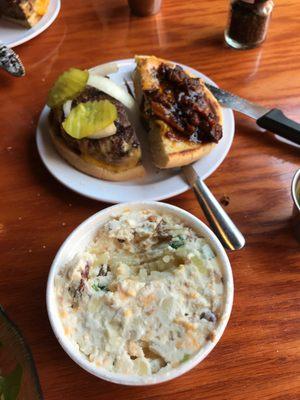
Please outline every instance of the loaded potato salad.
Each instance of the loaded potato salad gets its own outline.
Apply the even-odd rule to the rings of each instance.
[[[129,210],[110,218],[99,230],[96,236],[83,253],[61,268],[55,279],[55,289],[57,306],[65,334],[84,357],[96,366],[116,373],[146,376],[165,373],[185,362],[195,355],[207,341],[213,340],[215,331],[222,314],[224,290],[223,280],[219,262],[212,249],[205,239],[172,215],[161,213],[150,210]]]

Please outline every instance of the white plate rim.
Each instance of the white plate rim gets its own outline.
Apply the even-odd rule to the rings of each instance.
[[[61,0],[50,0],[49,7],[47,12],[37,24],[33,27],[29,29],[24,28],[24,32],[20,30],[20,39],[16,39],[9,41],[1,40],[5,45],[11,48],[18,46],[34,38],[46,30],[54,22],[58,15],[61,7]],[[1,17],[0,19],[0,30],[1,28]]]
[[[140,185],[140,187],[148,187],[148,190],[143,193],[143,198],[130,193],[135,191],[133,189],[137,190],[138,185],[130,186],[122,186],[122,182],[110,182],[91,177],[78,171],[56,154],[56,157],[63,163],[66,170],[72,170],[77,176],[80,182],[80,177],[87,182],[101,183],[112,187],[119,184],[123,191],[127,189],[126,197],[121,200],[114,195],[100,190],[100,193],[93,193],[86,189],[85,185],[79,188],[73,184],[73,180],[67,180],[58,172],[56,167],[52,165],[50,160],[46,153],[48,144],[47,141],[51,144],[52,150],[56,153],[53,146],[48,137],[45,139],[46,130],[47,130],[49,108],[45,106],[41,113],[37,126],[36,137],[37,148],[42,161],[50,173],[63,185],[79,194],[94,200],[115,204],[122,202],[126,202],[139,200],[158,201],[164,200],[178,195],[186,191],[191,187],[183,180],[179,183],[174,182],[180,174],[175,175],[161,182],[155,182],[150,184]],[[224,150],[215,163],[207,168],[207,172],[200,176],[204,180],[216,170],[224,160],[230,150],[234,136],[235,126],[233,110],[227,109],[222,109],[224,122],[228,124],[229,128],[227,133],[226,142],[221,143],[212,150],[211,155],[222,143]],[[185,69],[196,75],[201,77],[211,84],[218,86],[212,80],[202,73],[186,65],[179,64]],[[102,64],[103,65],[114,63],[121,67],[130,65],[134,63],[134,58],[117,60]],[[154,192],[166,181],[171,185],[176,187],[165,191],[160,188],[159,192]],[[197,165],[201,160],[194,164],[197,170]]]

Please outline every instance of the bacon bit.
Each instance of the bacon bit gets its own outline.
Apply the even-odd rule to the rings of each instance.
[[[157,221],[157,217],[152,215],[148,217],[148,221],[151,222],[156,222]]]
[[[220,201],[223,206],[228,206],[230,202],[230,197],[225,195],[221,197]]]
[[[80,283],[78,287],[77,292],[79,292],[81,294],[84,290],[85,284],[83,278],[82,280],[81,278]]]
[[[213,312],[209,310],[209,311],[203,312],[201,313],[200,318],[201,319],[206,319],[207,321],[215,323],[217,321],[217,317],[216,316]]]
[[[209,341],[214,341],[215,340],[215,336],[214,332],[209,333],[206,337],[206,340]]]
[[[171,237],[170,233],[165,230],[165,226],[166,224],[164,220],[161,220],[157,226],[156,229],[157,235],[159,239],[164,241],[168,241],[172,239],[172,235]]]
[[[88,280],[89,276],[89,269],[90,267],[88,263],[87,262],[84,269],[81,273],[81,275],[82,279],[81,279],[78,287],[76,291],[77,292],[80,294],[82,294],[85,288],[85,280]]]
[[[97,276],[107,276],[108,272],[110,272],[110,270],[111,270],[109,266],[105,264],[102,264],[100,268]]]
[[[85,268],[81,273],[82,278],[86,280],[89,278],[89,269],[90,267],[88,263],[86,263]]]

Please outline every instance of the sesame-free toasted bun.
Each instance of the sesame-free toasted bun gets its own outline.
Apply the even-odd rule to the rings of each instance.
[[[210,152],[216,144],[212,142],[206,143],[195,143],[184,139],[184,134],[182,140],[179,140],[177,136],[176,141],[166,135],[169,129],[168,125],[157,117],[148,119],[145,115],[141,115],[146,121],[149,131],[148,138],[154,164],[160,168],[167,168],[180,167],[191,163],[199,159]],[[145,90],[154,90],[159,88],[159,82],[156,76],[156,71],[162,63],[163,63],[175,68],[175,64],[168,61],[151,56],[135,56],[137,67],[133,75],[134,84],[137,101],[141,104],[142,97]],[[222,112],[220,105],[213,95],[205,85],[202,79],[198,78],[204,90],[206,96],[220,125],[223,123]],[[193,77],[189,72],[185,71],[189,76]]]

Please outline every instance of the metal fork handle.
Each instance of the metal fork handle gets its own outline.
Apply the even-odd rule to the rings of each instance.
[[[245,238],[233,222],[217,200],[209,189],[206,185],[202,180],[198,178],[193,185],[193,189],[200,205],[213,231],[221,242],[225,248],[232,250],[237,250],[243,248],[245,244]]]

